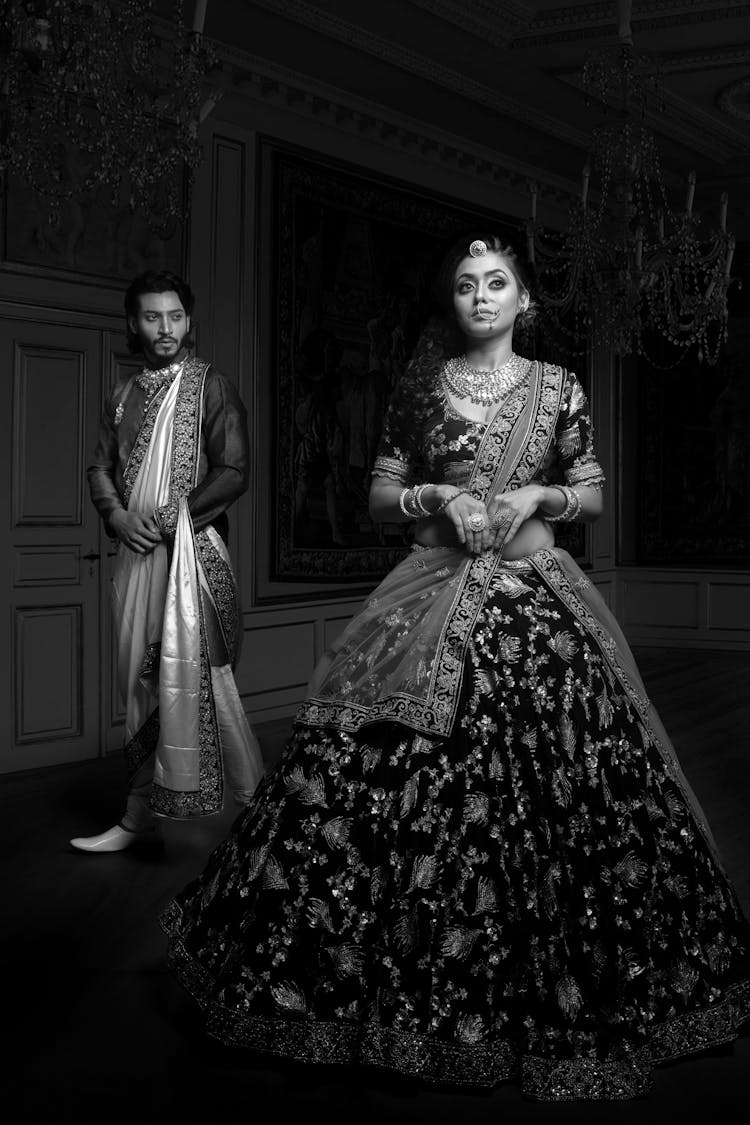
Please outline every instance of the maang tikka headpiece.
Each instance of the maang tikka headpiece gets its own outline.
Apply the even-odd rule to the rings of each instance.
[[[485,256],[488,252],[488,248],[485,242],[481,240],[474,240],[469,247],[469,255],[475,258]]]

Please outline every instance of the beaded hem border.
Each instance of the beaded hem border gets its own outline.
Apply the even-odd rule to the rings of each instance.
[[[159,923],[170,939],[166,963],[182,986],[205,1011],[207,1033],[227,1046],[248,1048],[306,1063],[323,1064],[363,1064],[397,1072],[429,1083],[485,1088],[509,1081],[517,1082],[525,1096],[545,1101],[586,1100],[625,1100],[645,1096],[653,1086],[655,1067],[732,1041],[738,1037],[741,1025],[750,1017],[750,979],[728,989],[725,999],[710,1008],[687,1013],[651,1029],[647,1045],[621,1051],[606,1058],[550,1059],[521,1054],[505,1039],[491,1044],[453,1042],[367,1023],[311,1020],[302,1015],[273,1018],[230,1009],[212,998],[220,991],[211,977],[187,951],[180,937],[181,909],[173,900],[160,916]]]

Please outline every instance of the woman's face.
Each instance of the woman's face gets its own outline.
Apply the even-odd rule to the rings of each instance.
[[[467,337],[473,340],[501,337],[512,330],[518,312],[528,304],[528,294],[519,285],[507,259],[499,252],[489,251],[485,255],[476,258],[468,255],[459,263],[455,276],[453,292],[453,303],[458,326]]]

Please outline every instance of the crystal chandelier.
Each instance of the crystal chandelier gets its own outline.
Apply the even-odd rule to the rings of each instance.
[[[552,333],[578,351],[582,342],[609,346],[618,355],[643,354],[657,367],[672,366],[694,347],[700,359],[715,364],[727,333],[727,301],[735,239],[726,227],[728,196],[722,193],[717,210],[718,222],[712,229],[694,209],[695,172],[689,173],[680,205],[671,203],[665,184],[654,134],[647,125],[647,114],[662,110],[661,77],[656,58],[633,48],[629,22],[629,4],[619,3],[619,44],[589,56],[581,78],[588,99],[596,98],[603,104],[603,121],[593,132],[588,159],[583,170],[580,196],[571,207],[568,228],[560,233],[543,227],[536,218],[536,185],[531,184],[531,217],[526,226],[528,255],[535,269],[540,309]]]
[[[216,102],[216,94],[207,98],[203,82],[213,62],[202,35],[207,0],[196,0],[191,27],[185,24],[182,0],[170,0],[172,21],[155,21],[151,0],[2,0],[3,18],[0,30],[0,177],[16,179],[42,198],[51,224],[58,226],[65,201],[101,195],[113,206],[124,203],[141,214],[154,232],[167,238],[185,218],[193,175],[202,157],[197,128]]]

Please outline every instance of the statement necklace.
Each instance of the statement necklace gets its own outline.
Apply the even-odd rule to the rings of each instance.
[[[135,383],[146,392],[148,403],[160,388],[171,383],[184,366],[185,358],[164,367],[155,369],[145,368],[136,376]]]
[[[487,407],[504,398],[521,380],[527,369],[527,360],[513,352],[509,359],[499,368],[489,371],[480,370],[469,365],[464,356],[450,358],[444,366],[443,377],[445,385],[456,398],[468,398],[473,404]]]
[[[171,383],[182,369],[187,357],[182,360],[171,364],[166,367],[157,369],[143,368],[134,379],[134,384],[145,391],[143,408],[144,412],[148,410],[157,392],[163,387]],[[125,398],[117,404],[114,416],[114,426],[119,426],[122,420],[125,408]]]

